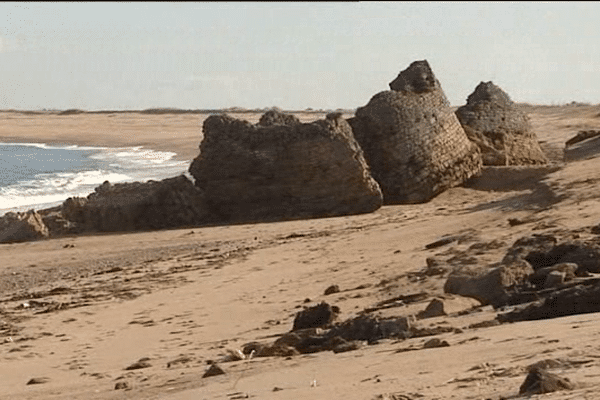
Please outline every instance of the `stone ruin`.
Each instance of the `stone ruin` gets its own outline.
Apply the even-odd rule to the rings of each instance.
[[[226,223],[234,223],[337,216],[373,212],[382,205],[382,195],[378,184],[371,176],[361,148],[354,138],[349,124],[337,114],[329,114],[326,119],[308,123],[300,123],[296,118],[272,112],[263,116],[257,125],[225,115],[212,115],[204,121],[203,128],[204,137],[200,145],[200,154],[191,164],[189,170],[195,181],[196,186],[204,191],[207,204],[220,220]]]
[[[536,165],[547,164],[548,160],[540,147],[536,135],[532,132],[527,114],[520,110],[503,90],[491,82],[481,82],[472,94],[468,96],[467,104],[459,108],[456,112],[457,117],[470,140],[477,144],[481,150],[484,165],[504,166],[511,165]]]
[[[439,83],[426,60],[414,62],[389,85],[392,90],[381,92],[372,97],[367,105],[356,110],[355,117],[348,120],[353,129],[356,140],[360,143],[375,179],[381,187],[385,204],[419,203],[426,202],[447,189],[461,184],[479,172],[482,164],[479,148],[469,140],[452,109]]]
[[[97,231],[102,232],[147,230],[171,228],[198,225],[210,221],[210,215],[205,205],[202,191],[196,187],[185,175],[158,181],[138,182],[111,184],[107,182],[96,188],[95,192],[84,198],[79,197],[67,199],[62,205],[61,210],[62,217],[77,226],[80,231]]]

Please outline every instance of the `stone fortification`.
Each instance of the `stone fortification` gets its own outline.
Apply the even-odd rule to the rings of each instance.
[[[62,216],[67,220],[76,224],[80,230],[105,232],[118,231],[131,231],[161,229],[198,225],[210,221],[211,219],[204,202],[203,193],[186,176],[182,175],[177,177],[158,181],[138,182],[111,184],[107,182],[96,188],[95,192],[84,198],[69,198],[62,205]]]
[[[330,114],[326,119],[304,124],[286,115],[275,115],[271,112],[256,125],[224,115],[213,115],[205,120],[203,126],[204,137],[200,145],[200,155],[191,163],[190,172],[194,177],[196,185],[204,191],[208,205],[224,222],[248,222],[335,216],[371,212],[382,205],[382,196],[377,182],[372,178],[360,147],[353,137],[351,128],[343,118]]]
[[[548,160],[541,149],[535,133],[532,132],[527,114],[520,110],[503,90],[491,82],[481,82],[467,100],[467,104],[457,109],[456,114],[468,137],[481,148],[484,165],[504,166],[509,165],[536,165],[547,164]]]
[[[385,203],[389,204],[425,202],[447,189],[461,184],[481,170],[481,157],[478,147],[468,139],[427,61],[418,61],[413,63],[389,85],[392,90],[377,93],[366,106],[357,109],[355,117],[349,120],[357,140],[363,149],[373,175],[381,187]]]

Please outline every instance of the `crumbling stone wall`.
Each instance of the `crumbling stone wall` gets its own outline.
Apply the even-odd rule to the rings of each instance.
[[[209,222],[214,219],[205,205],[203,193],[184,175],[159,181],[138,182],[111,184],[107,182],[96,188],[95,192],[84,198],[79,197],[67,199],[62,206],[62,215],[66,220],[76,223],[79,229],[85,231],[98,231],[102,232],[150,230],[199,225]]]
[[[457,109],[456,114],[469,139],[480,147],[484,165],[504,166],[509,165],[538,165],[547,164],[548,160],[540,147],[536,135],[532,132],[528,116],[513,103],[508,94],[491,82],[481,82],[467,100],[467,104]]]
[[[416,61],[403,71],[398,76],[390,85],[391,90],[377,93],[366,106],[357,109],[355,117],[349,120],[357,140],[363,149],[373,175],[382,188],[385,204],[412,203],[420,203],[425,202],[447,189],[461,184],[481,170],[481,157],[479,149],[468,139],[427,61]]]
[[[343,118],[330,114],[326,119],[308,123],[299,123],[293,119],[271,115],[260,119],[278,122],[253,125],[246,121],[235,119],[227,115],[213,115],[205,120],[203,126],[204,137],[200,145],[200,155],[191,163],[190,170],[197,186],[203,190],[209,205],[223,221],[236,222],[266,221],[343,215],[372,212],[382,205],[382,194],[376,181],[372,178],[361,149],[352,134],[351,128]]]

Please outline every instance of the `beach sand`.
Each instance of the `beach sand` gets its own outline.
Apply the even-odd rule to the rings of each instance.
[[[370,312],[375,316],[409,316],[424,310],[433,297],[443,294],[443,277],[419,275],[430,256],[484,265],[499,261],[516,239],[529,234],[573,230],[583,237],[592,236],[588,228],[600,223],[599,159],[594,151],[575,153],[568,163],[561,161],[564,142],[582,129],[599,129],[598,106],[561,106],[527,106],[533,128],[554,163],[526,185],[482,177],[477,186],[452,188],[424,205],[385,206],[371,214],[322,219],[119,234],[90,235],[0,246],[0,399],[292,399],[495,399],[515,397],[526,376],[526,366],[543,359],[566,360],[555,372],[578,383],[577,389],[544,395],[543,399],[595,399],[600,388],[600,348],[597,342],[600,313],[536,321],[472,327],[475,323],[493,320],[498,312],[487,306],[470,313],[455,314],[418,321],[425,326],[456,328],[433,337],[448,341],[449,347],[423,349],[428,337],[381,341],[353,351],[336,354],[332,352],[221,362],[228,353],[251,341],[270,342],[291,329],[295,314],[304,307],[325,301],[340,308],[341,321],[390,298],[426,292],[424,300]],[[197,156],[203,114],[144,115],[140,113],[55,115],[35,115],[1,112],[0,140],[121,147],[140,145],[154,150],[173,151],[184,160]],[[430,249],[424,247],[446,235],[459,235],[464,239]],[[226,374],[202,379],[210,361],[217,361]],[[325,296],[325,289],[335,284],[341,291]],[[525,222],[511,227],[507,220],[518,219]]]

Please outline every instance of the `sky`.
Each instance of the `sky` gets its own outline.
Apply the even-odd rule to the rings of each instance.
[[[461,106],[480,81],[492,81],[506,91],[514,101],[538,104],[565,104],[573,101],[600,104],[600,2],[331,2],[319,3],[279,2],[230,3],[226,2],[134,2],[52,3],[0,2],[0,109],[35,110],[45,109],[134,110],[163,107],[190,109],[213,109],[233,107],[256,108],[278,107],[287,110],[355,108],[365,105],[374,94],[389,89],[388,84],[414,61],[427,59],[452,106]]]

